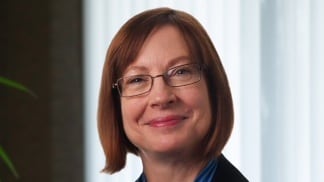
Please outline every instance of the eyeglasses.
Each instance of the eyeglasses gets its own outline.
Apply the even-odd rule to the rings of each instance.
[[[175,87],[179,87],[188,85],[196,83],[201,80],[201,76],[202,66],[195,63],[186,64],[174,67],[168,70],[164,73],[159,75],[154,76],[148,75],[136,75],[119,78],[113,85],[112,88],[117,88],[119,93],[121,97],[129,97],[141,95],[147,93],[152,89],[153,83],[154,78],[162,77],[165,82],[168,86]]]

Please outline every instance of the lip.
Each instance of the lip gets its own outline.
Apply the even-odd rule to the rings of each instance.
[[[177,115],[168,115],[170,116],[158,117],[153,119],[148,122],[147,125],[158,128],[165,127],[171,127],[177,125],[185,120],[188,117]]]

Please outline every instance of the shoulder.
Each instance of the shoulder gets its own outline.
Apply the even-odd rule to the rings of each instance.
[[[248,181],[235,166],[232,165],[224,156],[225,155],[220,155],[218,158],[218,163],[216,172],[213,179],[215,179],[212,181],[221,182],[248,182]]]

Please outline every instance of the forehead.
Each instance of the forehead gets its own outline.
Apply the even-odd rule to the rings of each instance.
[[[167,67],[172,66],[180,62],[183,62],[187,63],[191,58],[189,48],[182,34],[178,28],[174,26],[170,25],[165,25],[167,26],[160,27],[152,31],[152,33],[147,37],[137,55],[135,59],[130,62],[127,66],[125,70],[126,71],[129,69],[136,67],[157,67],[155,66],[163,67]]]
[[[191,63],[195,62],[189,57],[187,56],[178,56],[180,57],[175,57],[175,58],[165,62],[165,64],[154,65],[154,64],[149,65],[141,64],[132,64],[128,66],[124,73],[125,74],[133,72],[146,72],[146,73],[156,69],[160,71],[165,71],[174,67]],[[152,68],[153,65],[156,68]]]

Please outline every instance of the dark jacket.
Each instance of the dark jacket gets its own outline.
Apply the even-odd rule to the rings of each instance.
[[[248,182],[248,180],[239,172],[237,168],[232,165],[223,155],[219,155],[218,160],[217,169],[212,181],[217,182]]]
[[[217,167],[216,171],[213,177],[213,181],[216,182],[248,182],[248,181],[227,159],[222,155],[221,154],[218,158]],[[144,182],[146,181],[144,173],[140,174],[142,175],[134,182]]]

